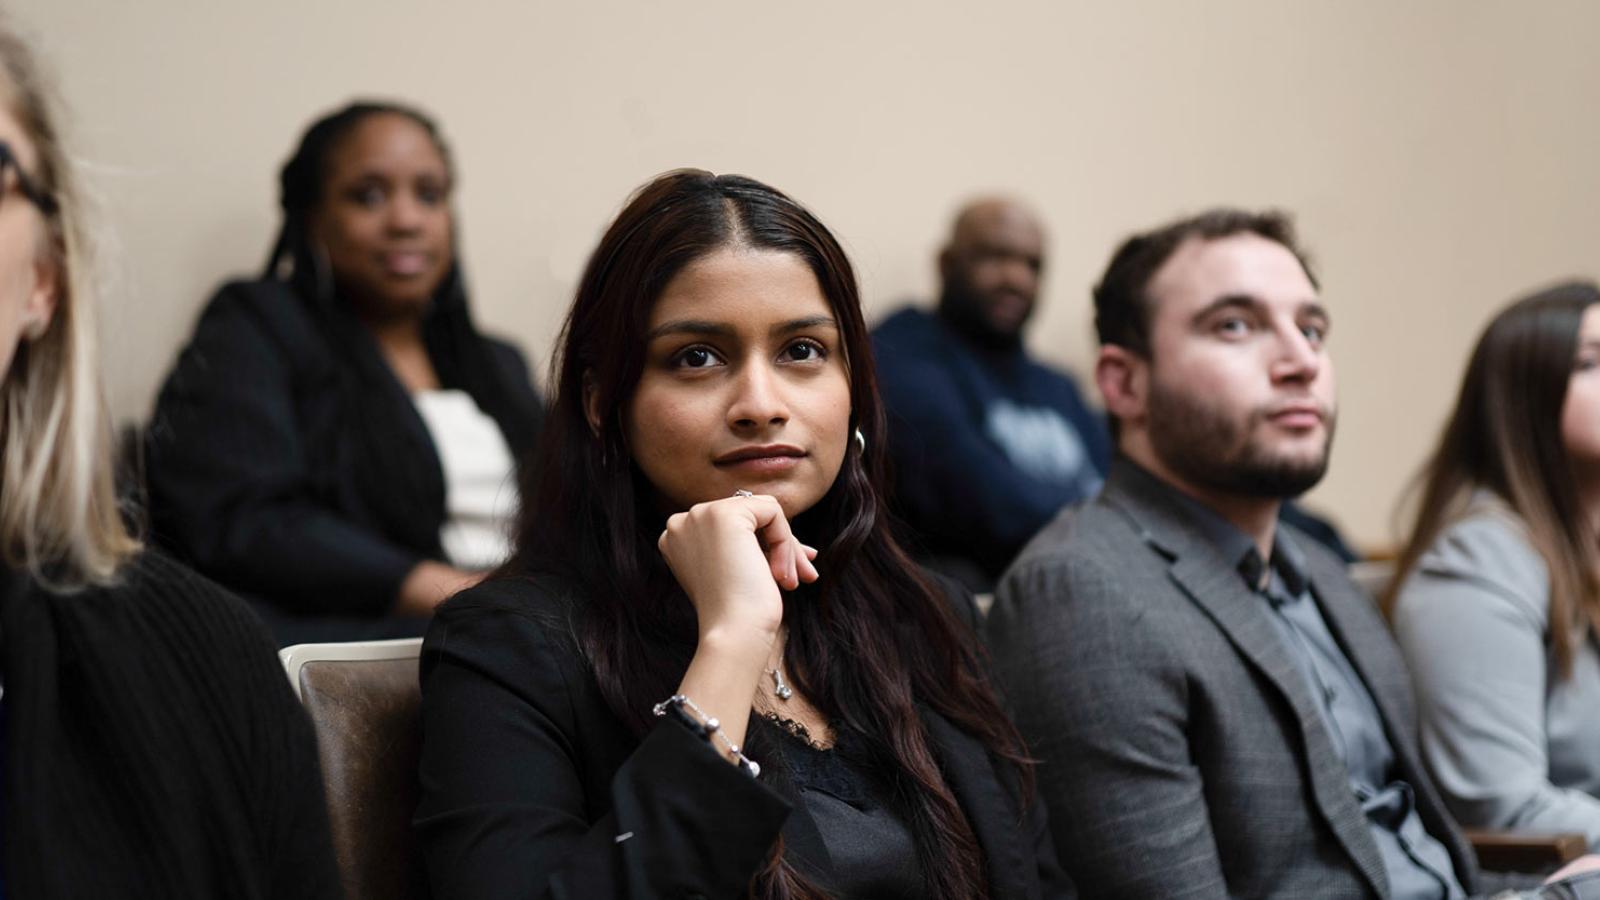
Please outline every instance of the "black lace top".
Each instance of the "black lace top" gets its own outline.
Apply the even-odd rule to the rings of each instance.
[[[872,763],[854,735],[842,729],[833,748],[822,749],[812,742],[803,725],[774,716],[764,716],[782,736],[774,739],[787,775],[820,834],[829,860],[796,860],[835,897],[880,900],[913,900],[926,894],[914,837],[906,818],[893,802],[893,787],[887,774]]]

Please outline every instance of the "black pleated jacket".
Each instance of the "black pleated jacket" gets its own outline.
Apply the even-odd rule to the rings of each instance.
[[[0,682],[3,686],[4,879],[6,900],[100,900],[104,898],[335,898],[340,896],[313,733],[260,622],[242,604],[212,583],[151,551],[129,565],[116,586],[58,594],[13,571],[0,572]]]

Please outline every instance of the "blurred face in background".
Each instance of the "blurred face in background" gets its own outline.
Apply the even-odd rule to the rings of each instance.
[[[1581,481],[1593,484],[1600,476],[1600,305],[1591,305],[1584,312],[1581,320],[1575,356],[1561,415],[1561,438],[1569,459]]]
[[[985,200],[967,206],[958,217],[949,243],[940,256],[942,287],[940,312],[975,341],[998,347],[1014,347],[1020,343],[1023,328],[1033,311],[1037,300],[1043,266],[1043,230],[1035,216],[1024,206],[1008,200]]]
[[[40,208],[24,191],[24,181],[39,171],[36,149],[6,105],[7,86],[0,83],[0,141],[8,151],[0,160],[0,370],[8,374],[20,342],[44,334],[56,307],[57,265],[51,250],[48,225]]]
[[[445,158],[425,127],[407,116],[380,112],[362,119],[332,150],[327,161],[321,203],[313,214],[312,235],[324,251],[341,294],[365,320],[380,320],[421,316],[453,262],[450,171]]]

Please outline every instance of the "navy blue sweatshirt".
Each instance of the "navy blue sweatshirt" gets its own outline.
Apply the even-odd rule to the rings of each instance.
[[[895,511],[915,533],[914,541],[927,556],[968,559],[994,579],[1029,539],[1063,507],[1093,495],[1111,456],[1110,444],[1103,418],[1088,408],[1070,376],[1032,360],[1022,348],[998,352],[969,342],[930,311],[907,307],[889,316],[872,332],[880,387],[890,423],[890,447],[895,473]]]

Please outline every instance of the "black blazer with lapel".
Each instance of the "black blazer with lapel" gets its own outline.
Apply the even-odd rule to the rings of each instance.
[[[313,303],[281,280],[231,281],[210,300],[158,396],[148,435],[146,464],[152,537],[200,571],[239,592],[295,615],[380,616],[388,611],[405,576],[422,559],[444,559],[438,533],[446,515],[444,474],[428,428],[369,334],[346,312],[333,319],[344,327],[334,330],[313,312]],[[532,449],[543,410],[522,354],[509,344],[475,333],[467,321],[461,352],[429,351],[444,388],[464,389],[498,423],[515,459]],[[435,314],[423,323],[427,338],[444,320]],[[464,317],[463,299],[455,297],[456,317]]]
[[[457,596],[440,608],[425,641],[421,664],[424,742],[420,768],[422,799],[415,819],[434,896],[443,900],[487,900],[491,898],[742,897],[780,832],[789,851],[827,868],[827,854],[816,826],[785,786],[747,777],[679,725],[664,720],[640,742],[611,714],[571,630],[571,611],[581,600],[558,578],[491,581]],[[1056,862],[1041,802],[1032,802],[1025,813],[983,746],[929,709],[922,714],[943,771],[986,855],[991,898],[1071,897],[1074,892]]]
[[[1029,545],[1003,580],[988,627],[999,676],[1039,764],[1039,783],[1055,826],[1058,854],[1086,897],[1386,897],[1389,889],[1379,853],[1314,698],[1256,595],[1162,484],[1125,460],[1117,460],[1098,499],[1063,514]],[[1300,540],[1309,562],[1311,586],[1327,622],[1377,702],[1396,758],[1397,776],[1412,786],[1424,826],[1449,849],[1459,879],[1470,889],[1477,878],[1473,856],[1418,761],[1408,674],[1373,603],[1346,575],[1343,564],[1309,539]]]

